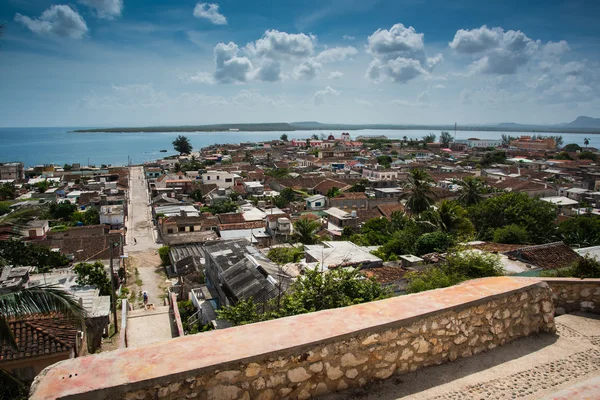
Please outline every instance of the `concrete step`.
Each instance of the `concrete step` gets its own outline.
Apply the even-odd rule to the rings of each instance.
[[[166,313],[170,312],[170,307],[168,306],[158,306],[158,307],[151,305],[153,304],[148,304],[148,308],[144,309],[145,308],[135,309],[133,310],[128,312],[128,318],[134,318],[136,317],[149,315]]]

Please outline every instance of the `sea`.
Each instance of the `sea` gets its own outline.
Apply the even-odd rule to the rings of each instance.
[[[20,161],[29,166],[44,164],[53,164],[60,165],[76,163],[83,165],[118,165],[139,164],[175,154],[172,145],[173,140],[180,134],[189,138],[195,150],[214,144],[233,144],[237,143],[267,141],[277,139],[285,132],[290,140],[294,138],[307,138],[315,134],[319,136],[332,134],[338,138],[342,131],[319,130],[309,131],[293,131],[241,132],[237,131],[217,132],[182,132],[122,133],[76,133],[71,131],[79,128],[0,128],[0,162]],[[440,132],[429,130],[364,130],[350,131],[351,137],[384,135],[390,138],[400,139],[404,137],[419,139],[431,132],[439,136]],[[503,132],[513,136],[532,135],[532,133],[489,131],[456,131],[456,139],[478,138],[483,139],[500,139]],[[590,138],[589,146],[600,148],[600,135],[568,133],[548,133],[544,135],[563,135],[564,144],[576,143],[583,147],[584,138]]]

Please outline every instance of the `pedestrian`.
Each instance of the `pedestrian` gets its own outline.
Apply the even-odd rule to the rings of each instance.
[[[148,302],[148,297],[147,292],[144,291],[143,294],[143,300],[144,306],[146,306]]]
[[[137,245],[137,241],[135,237],[134,240],[134,244]]]

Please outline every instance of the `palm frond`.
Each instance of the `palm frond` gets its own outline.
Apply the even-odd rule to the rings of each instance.
[[[85,311],[71,294],[67,293],[61,288],[49,285],[41,285],[23,289],[19,291],[0,295],[0,315],[3,317],[0,320],[0,342],[6,342],[15,348],[16,344],[11,331],[8,326],[8,319],[19,318],[28,316],[39,315],[60,314],[78,323],[85,315]]]

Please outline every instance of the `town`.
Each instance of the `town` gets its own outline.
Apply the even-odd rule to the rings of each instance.
[[[576,293],[582,299],[551,302],[543,286],[529,286],[527,278],[600,278],[600,150],[583,143],[569,143],[569,136],[503,136],[497,140],[481,139],[455,140],[453,133],[444,131],[419,138],[388,139],[384,136],[360,136],[360,131],[292,138],[296,131],[282,134],[280,140],[215,145],[195,150],[186,136],[179,136],[172,144],[177,154],[140,165],[115,166],[74,164],[25,166],[17,161],[0,163],[0,298],[0,327],[9,329],[13,338],[1,344],[0,369],[19,379],[11,393],[25,393],[42,370],[60,361],[115,352],[119,349],[150,349],[176,337],[197,338],[237,326],[255,335],[265,321],[287,333],[282,321],[297,315],[306,323],[320,311],[380,304],[384,314],[386,302],[447,293],[434,288],[472,287],[479,293],[497,293],[497,313],[507,319],[492,333],[454,337],[452,346],[436,348],[438,339],[420,342],[396,364],[388,359],[393,350],[387,349],[371,372],[356,369],[358,365],[372,365],[358,355],[342,356],[343,370],[327,367],[327,381],[311,386],[301,384],[322,369],[327,350],[301,351],[297,369],[285,369],[286,358],[274,359],[285,378],[245,386],[234,365],[224,368],[231,386],[211,386],[206,379],[206,398],[254,398],[270,391],[264,398],[303,398],[365,385],[373,376],[384,380],[397,371],[408,372],[479,353],[534,331],[553,331],[555,317],[574,311],[600,312],[600,287],[596,279]],[[158,397],[191,398],[195,388],[185,382],[185,394],[176,382],[157,389]],[[525,319],[501,304],[524,301],[530,295],[538,312]],[[31,307],[36,313],[16,313],[19,294],[44,298]],[[45,398],[44,390],[54,390],[41,374],[32,398]],[[252,361],[245,371],[246,377],[256,377],[268,364]],[[523,318],[523,334],[508,325]],[[138,387],[141,399],[155,389]],[[510,338],[499,331],[511,328]],[[488,278],[499,279],[482,288]]]

